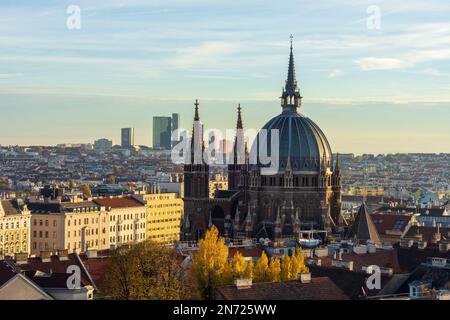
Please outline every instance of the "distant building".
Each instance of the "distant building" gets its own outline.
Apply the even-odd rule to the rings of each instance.
[[[129,148],[133,147],[135,143],[134,138],[134,128],[122,128],[121,131],[121,146],[124,148]]]
[[[26,253],[30,252],[30,213],[26,205],[19,200],[6,200],[4,201],[0,201],[0,257],[5,256],[11,256],[17,253]]]
[[[96,140],[94,143],[94,148],[97,150],[101,150],[106,151],[111,149],[113,145],[113,144],[112,140],[110,140],[102,138],[103,139]]]
[[[214,179],[209,181],[209,190],[210,198],[215,198],[216,192],[218,190],[228,190],[228,181],[227,177],[222,175],[216,174],[214,178]]]
[[[93,201],[98,205],[105,208],[107,212],[109,226],[107,229],[109,232],[109,244],[112,249],[124,244],[135,243],[145,241],[146,237],[146,209],[145,202],[141,201],[134,197],[117,197],[115,198],[104,198],[94,199]]]
[[[106,250],[123,244],[140,242],[145,240],[146,222],[146,212],[145,203],[133,197],[112,197],[110,198],[99,198],[92,201],[70,202],[49,202],[37,201],[28,203],[28,207],[32,215],[30,226],[31,240],[31,254],[38,254],[44,251],[62,250],[66,249],[72,252],[83,253],[92,250]]]
[[[158,148],[163,149],[170,150],[172,145],[171,141],[172,125],[172,118],[168,117],[153,117],[153,148]]]
[[[180,129],[180,115],[177,113],[173,113],[172,116],[172,126],[171,130],[172,132],[177,130]],[[180,135],[176,133],[175,138],[176,139],[172,139],[172,147],[176,145],[180,140]]]
[[[32,214],[31,225],[31,254],[38,254],[42,251],[67,249],[73,252],[85,252],[90,249],[101,250],[109,249],[109,222],[106,209],[91,201],[75,202],[46,202],[39,201],[27,203]]]
[[[118,184],[100,184],[102,185],[97,185],[91,188],[91,192],[93,196],[107,197],[108,196],[115,196],[124,195],[127,191]]]
[[[143,198],[146,203],[147,225],[146,235],[148,239],[159,242],[167,243],[169,244],[180,240],[180,233],[181,219],[183,215],[183,200],[175,193],[156,193],[154,194],[149,194],[143,195]]]

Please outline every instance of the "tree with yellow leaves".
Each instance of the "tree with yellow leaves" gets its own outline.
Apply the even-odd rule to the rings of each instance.
[[[287,281],[290,279],[291,269],[291,257],[287,255],[284,255],[281,262],[281,273],[280,277],[282,281]]]
[[[268,257],[267,256],[265,252],[263,251],[254,268],[253,274],[253,278],[254,282],[265,282],[270,280],[269,263]]]
[[[228,262],[228,248],[224,242],[224,238],[219,236],[219,230],[214,226],[207,231],[204,238],[199,241],[199,251],[195,254],[191,268],[198,282],[198,286],[202,292],[202,296],[206,299],[212,299],[214,296],[214,292],[217,285],[224,284],[229,279],[231,267]]]
[[[280,259],[276,257],[272,257],[270,260],[269,267],[270,277],[270,281],[275,282],[279,282],[280,280],[281,268]]]
[[[244,277],[250,279],[254,278],[253,277],[253,273],[254,265],[253,260],[249,260],[246,265],[246,267],[244,273]]]
[[[297,280],[298,278],[298,274],[301,273],[305,273],[309,271],[304,262],[304,257],[302,249],[301,248],[296,250],[296,252],[292,255],[291,260],[291,264],[290,277],[289,275],[290,280]]]
[[[243,277],[247,266],[247,264],[242,254],[238,251],[234,254],[233,259],[233,270],[234,278],[238,279]]]

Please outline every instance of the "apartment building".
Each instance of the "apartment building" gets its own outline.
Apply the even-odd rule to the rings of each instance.
[[[31,224],[31,254],[39,254],[39,252],[46,250],[58,250],[67,249],[71,252],[84,252],[89,249],[102,250],[109,249],[109,235],[107,211],[99,205],[91,201],[82,201],[78,202],[31,202],[27,205],[32,213]]]
[[[177,193],[157,193],[153,194],[147,194],[142,196],[146,204],[147,222],[147,229],[146,233],[147,239],[160,242],[169,243],[180,240],[180,228],[183,211],[183,200],[179,198]]]
[[[25,203],[20,200],[4,200],[0,202],[0,257],[7,256],[12,256],[16,253],[26,253],[30,252],[30,213]]]
[[[106,211],[109,235],[109,247],[114,248],[123,244],[140,242],[146,240],[146,209],[145,202],[141,201],[134,197],[130,196],[128,197],[100,198],[92,200]]]

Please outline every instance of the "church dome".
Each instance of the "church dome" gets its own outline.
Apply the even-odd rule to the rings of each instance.
[[[281,99],[282,113],[272,119],[264,125],[262,129],[266,131],[267,135],[259,133],[254,142],[252,148],[252,152],[257,151],[258,167],[266,166],[260,158],[260,143],[267,144],[267,152],[261,152],[272,158],[271,145],[272,137],[271,130],[278,130],[279,136],[278,157],[279,171],[284,171],[289,162],[293,172],[319,172],[323,164],[327,167],[331,167],[332,157],[332,152],[328,140],[320,128],[310,119],[299,112],[301,105],[301,97],[296,78],[293,52],[291,43],[291,47],[288,76],[285,87],[282,94]]]
[[[285,170],[288,160],[290,160],[293,172],[302,171],[319,171],[324,157],[329,168],[332,154],[330,145],[326,137],[320,128],[309,118],[299,113],[295,112],[284,111],[284,112],[270,120],[262,129],[267,130],[267,139],[261,139],[261,143],[267,142],[267,154],[271,157],[271,130],[276,129],[279,133],[279,146],[278,150],[279,164],[279,169]]]

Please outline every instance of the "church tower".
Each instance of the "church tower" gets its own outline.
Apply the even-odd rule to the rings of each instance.
[[[208,201],[209,197],[209,166],[204,157],[204,151],[203,130],[199,115],[199,103],[196,99],[195,106],[195,112],[193,130],[188,150],[186,154],[184,169],[184,208],[185,214],[182,225],[182,239],[185,240],[199,239],[203,236],[203,232],[206,228],[205,222],[209,216],[209,212],[202,209],[202,203]]]
[[[340,225],[340,219],[342,203],[342,197],[341,178],[339,158],[339,154],[337,154],[335,164],[334,170],[332,176],[332,184],[333,196],[331,206],[331,216],[333,220],[336,225]]]
[[[236,130],[236,135],[233,147],[233,154],[232,163],[228,165],[228,190],[240,190],[242,174],[245,168],[247,161],[247,154],[243,129],[243,125],[241,113],[241,107],[239,104],[238,108],[238,112]]]
[[[202,124],[200,123],[199,110],[199,104],[197,99],[195,105],[195,112],[192,136],[189,150],[187,160],[184,166],[184,199],[195,198],[193,199],[209,198],[209,166],[204,158],[204,145]]]

